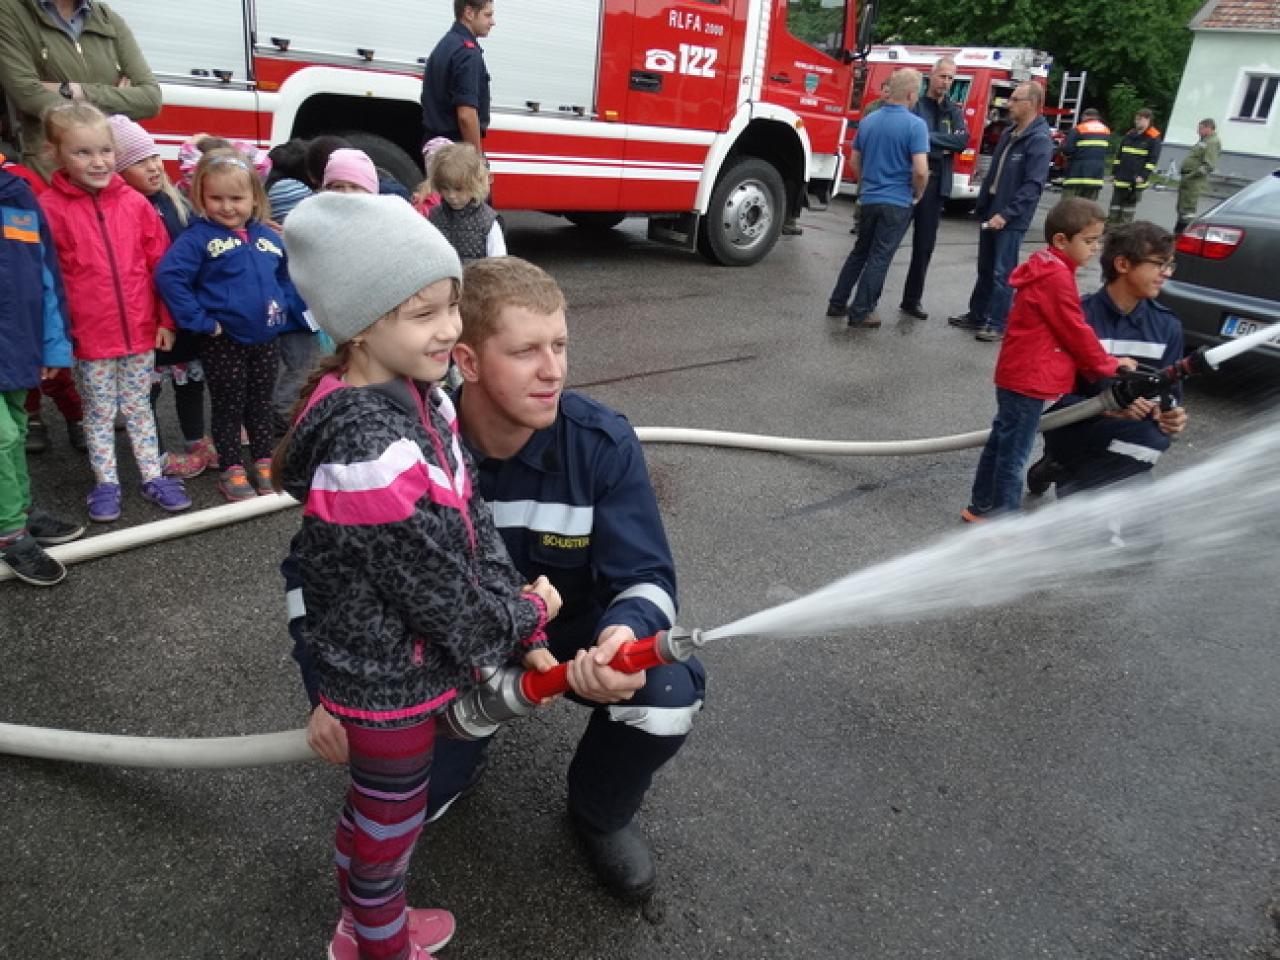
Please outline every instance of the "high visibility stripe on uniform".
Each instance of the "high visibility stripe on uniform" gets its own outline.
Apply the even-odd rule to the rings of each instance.
[[[1110,141],[1106,139],[1094,140],[1086,140],[1082,139],[1077,141],[1075,145],[1077,148],[1088,147],[1099,147],[1106,148],[1110,146]]]
[[[1108,445],[1108,452],[1116,453],[1146,463],[1154,464],[1161,458],[1161,451],[1130,442],[1114,439]]]
[[[1121,146],[1121,152],[1131,154],[1144,156],[1148,154],[1148,149],[1144,147],[1139,148],[1137,147]]]
[[[634,598],[644,599],[658,608],[666,618],[668,627],[674,625],[676,617],[676,609],[674,601],[666,591],[657,585],[647,583],[634,585],[619,593],[610,603],[609,608],[623,600]]]
[[[590,506],[576,506],[560,503],[546,503],[529,500],[516,501],[496,501],[491,503],[495,524],[499,528],[522,527],[540,532],[555,533],[567,536],[585,536],[590,534],[593,524],[594,508]]]
[[[1077,178],[1070,178],[1063,181],[1063,186],[1103,186],[1105,182],[1103,179]]]
[[[658,736],[682,736],[688,733],[692,727],[694,715],[700,710],[703,701],[699,700],[686,707],[666,708],[615,704],[608,707],[609,716],[611,720],[639,728],[647,733]]]
[[[1100,338],[1100,343],[1105,350],[1113,356],[1125,356],[1158,360],[1163,357],[1167,349],[1166,344],[1143,341],[1106,338]]]

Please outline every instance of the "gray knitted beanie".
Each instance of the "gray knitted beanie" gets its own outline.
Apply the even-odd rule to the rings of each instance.
[[[400,197],[323,192],[301,202],[287,217],[284,234],[291,278],[319,326],[339,345],[358,335],[380,318],[432,283],[449,277],[461,281],[462,271],[458,255],[441,233]]]

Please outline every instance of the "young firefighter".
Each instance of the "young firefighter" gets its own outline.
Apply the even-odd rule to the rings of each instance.
[[[454,353],[465,381],[457,396],[461,436],[476,457],[479,493],[489,502],[512,560],[527,582],[545,574],[565,598],[561,616],[548,627],[549,649],[559,660],[570,661],[569,678],[574,700],[589,708],[591,715],[568,770],[568,813],[596,872],[615,895],[631,901],[651,896],[657,880],[653,854],[635,818],[655,775],[682,748],[705,696],[705,672],[696,658],[630,675],[607,667],[621,643],[673,626],[676,610],[675,568],[639,441],[623,416],[580,394],[563,391],[567,368],[565,301],[556,281],[538,267],[514,257],[478,259],[466,267],[461,306],[464,332]],[[476,785],[484,768],[487,743],[444,740],[438,744],[428,813],[433,818]],[[312,745],[327,759],[340,760],[344,753],[340,727],[318,707],[309,726]],[[296,592],[290,602],[294,640],[306,639]],[[304,646],[295,644],[295,651],[308,678]],[[286,580],[292,590],[299,582],[286,561]]]
[[[1162,142],[1161,132],[1153,126],[1154,113],[1146,107],[1136,111],[1133,127],[1122,138],[1114,166],[1113,187],[1108,224],[1113,226],[1133,221],[1139,201],[1150,185],[1150,178],[1156,173]]]
[[[1134,369],[1135,360],[1111,358],[1085,322],[1076,288],[1075,271],[1092,259],[1103,232],[1105,214],[1094,202],[1070,197],[1057,204],[1046,217],[1045,234],[1048,245],[1014,270],[1009,281],[1015,292],[1006,335],[996,364],[997,413],[978,465],[969,505],[961,512],[965,522],[978,522],[994,515],[1013,513],[1021,508],[1024,473],[1044,407],[1072,389],[1077,372],[1091,379],[1115,376],[1119,368]]]
[[[1184,339],[1179,318],[1155,300],[1174,267],[1175,237],[1152,222],[1139,221],[1108,231],[1101,258],[1104,288],[1083,298],[1084,317],[1110,353],[1125,352],[1156,368],[1165,368],[1183,357]],[[1027,479],[1031,494],[1040,495],[1056,482],[1059,497],[1148,473],[1186,425],[1187,415],[1181,404],[1181,384],[1173,388],[1169,410],[1156,401],[1140,398],[1124,410],[1045,433],[1046,456],[1030,468]],[[1058,406],[1066,407],[1093,395],[1098,389],[1079,384],[1072,395],[1065,397]]]

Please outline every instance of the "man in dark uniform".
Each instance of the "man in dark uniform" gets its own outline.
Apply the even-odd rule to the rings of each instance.
[[[1115,357],[1129,356],[1148,366],[1164,368],[1183,358],[1184,340],[1179,318],[1154,299],[1174,269],[1174,236],[1151,222],[1139,221],[1109,230],[1100,260],[1106,286],[1081,300],[1085,317],[1105,349]],[[1124,410],[1045,432],[1045,456],[1028,470],[1028,490],[1038,497],[1056,482],[1059,498],[1149,473],[1187,423],[1187,413],[1181,405],[1181,385],[1175,385],[1166,403],[1140,398]],[[1079,386],[1077,393],[1062,398],[1054,409],[1074,405],[1104,389],[1105,383]]]
[[[1135,113],[1133,128],[1124,135],[1115,162],[1112,194],[1108,224],[1115,225],[1132,222],[1141,196],[1149,186],[1152,175],[1156,172],[1162,141],[1160,131],[1153,126],[1153,112],[1145,107]]]
[[[926,275],[935,246],[941,216],[946,200],[951,196],[954,154],[967,148],[968,134],[960,106],[947,95],[955,78],[956,64],[951,58],[942,58],[936,62],[930,75],[925,96],[918,100],[912,111],[924,120],[928,128],[930,148],[928,157],[929,179],[924,191],[913,211],[912,255],[900,307],[903,313],[920,320],[928,319],[922,303]]]
[[[657,877],[649,844],[634,819],[655,774],[681,749],[704,698],[705,672],[696,658],[630,675],[607,667],[621,643],[671,627],[677,614],[674,564],[637,436],[623,416],[580,394],[564,391],[567,334],[563,295],[553,279],[537,267],[515,257],[478,259],[467,266],[461,304],[464,331],[454,354],[464,381],[456,400],[461,435],[477,462],[476,481],[516,567],[530,581],[546,574],[564,599],[559,616],[547,626],[550,651],[569,667],[570,697],[592,712],[567,774],[569,818],[598,874],[615,894],[626,900],[643,900],[653,893]],[[484,768],[488,740],[466,742],[441,738],[436,741],[427,814],[430,821],[475,787]],[[284,565],[295,650],[314,707],[307,734],[314,750],[332,763],[345,760],[344,730],[317,704],[305,633],[305,603],[292,557]]]
[[[453,141],[470,143],[483,156],[482,142],[490,122],[490,79],[478,40],[488,35],[494,25],[494,5],[492,0],[454,0],[455,23],[435,47],[425,66],[421,102],[423,110],[424,144],[437,137],[444,137]]]
[[[1111,131],[1103,121],[1098,110],[1089,107],[1082,114],[1081,122],[1071,131],[1063,148],[1068,165],[1062,184],[1064,198],[1073,196],[1096,201],[1104,182],[1106,158],[1109,147]]]

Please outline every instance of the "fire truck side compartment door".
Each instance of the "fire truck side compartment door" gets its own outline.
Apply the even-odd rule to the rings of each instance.
[[[198,3],[157,3],[152,0],[112,0],[111,8],[127,22],[157,80],[162,83],[208,83],[215,86],[223,83],[213,71],[230,71],[229,86],[242,89],[249,81],[247,36],[243,0],[202,0]]]
[[[629,86],[624,118],[628,123],[705,130],[722,130],[725,118],[725,94],[730,45],[735,33],[734,0],[636,0]]]
[[[528,113],[528,102],[538,103],[541,113],[573,116],[594,112],[601,15],[599,0],[542,0],[520,3],[499,1],[495,7],[495,24],[490,35],[480,41],[491,80],[492,109]],[[322,16],[313,0],[256,0],[257,35],[263,45],[273,35],[291,39],[290,55],[360,66],[358,49],[373,50],[372,66],[421,74],[419,59],[426,57],[454,22],[451,3],[440,0],[420,4],[403,0],[363,0],[359,3],[325,4]]]

